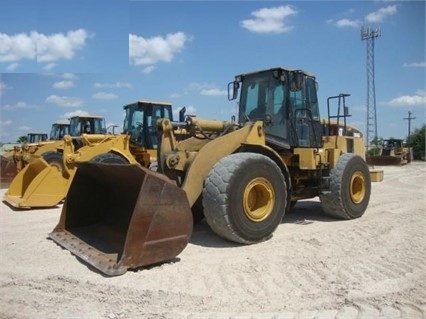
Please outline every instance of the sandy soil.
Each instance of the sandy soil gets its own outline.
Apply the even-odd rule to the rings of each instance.
[[[426,314],[426,209],[425,200],[426,162],[415,162],[402,167],[382,167],[385,171],[385,180],[381,183],[374,183],[369,207],[362,218],[349,221],[334,220],[323,216],[318,199],[298,202],[293,213],[287,215],[271,239],[261,244],[246,246],[235,245],[215,236],[206,224],[196,225],[189,245],[174,261],[151,268],[128,271],[125,275],[111,278],[104,277],[46,237],[58,221],[62,207],[44,210],[16,211],[0,202],[0,318],[217,318],[424,318]]]

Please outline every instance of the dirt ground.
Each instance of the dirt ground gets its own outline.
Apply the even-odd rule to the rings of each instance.
[[[61,208],[26,211],[15,211],[4,203],[0,203],[0,318],[85,318],[89,319],[142,318],[378,318],[424,318],[426,314],[426,202],[425,198],[426,162],[414,162],[403,167],[384,167],[385,177],[383,183],[373,183],[370,204],[364,216],[357,220],[345,221],[327,218],[322,213],[318,199],[298,202],[293,213],[286,215],[271,240],[256,245],[242,246],[227,242],[213,234],[206,224],[196,225],[188,247],[172,262],[150,268],[138,269],[117,277],[105,277],[47,238],[59,219]],[[0,189],[2,197],[6,189]]]

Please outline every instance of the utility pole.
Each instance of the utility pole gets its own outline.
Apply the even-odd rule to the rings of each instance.
[[[366,40],[367,44],[367,60],[366,64],[367,78],[367,116],[366,141],[367,152],[369,144],[373,138],[376,142],[378,137],[377,128],[376,104],[375,89],[375,78],[374,55],[374,39],[381,36],[381,30],[377,29],[373,31],[370,27],[361,27],[361,40]]]
[[[411,117],[412,113],[411,111],[408,111],[408,118],[404,118],[404,120],[408,120],[408,131],[407,142],[409,147],[411,143],[410,143],[411,127],[411,120],[417,119],[415,117]]]

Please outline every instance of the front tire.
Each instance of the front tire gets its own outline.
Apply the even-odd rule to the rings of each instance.
[[[323,211],[328,215],[343,219],[352,219],[361,217],[364,213],[368,205],[371,192],[371,180],[369,170],[365,161],[360,156],[350,153],[340,155],[337,165],[330,173],[330,192],[319,195]]]
[[[49,151],[42,154],[42,158],[51,166],[55,167],[58,171],[62,173],[64,170],[64,165],[63,160],[62,153],[61,153],[54,151]]]
[[[90,162],[102,163],[111,164],[129,164],[129,163],[126,158],[114,153],[105,153],[97,155],[90,160]]]
[[[236,153],[228,156],[219,161],[211,170],[205,181],[205,186],[202,194],[204,213],[207,222],[215,233],[224,238],[238,243],[249,244],[260,242],[270,238],[282,219],[286,210],[287,190],[285,179],[278,165],[266,156],[254,153]]]

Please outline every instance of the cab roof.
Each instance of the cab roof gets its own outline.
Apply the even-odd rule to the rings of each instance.
[[[243,76],[252,75],[260,73],[271,72],[277,70],[279,70],[289,72],[293,72],[297,71],[301,72],[306,75],[311,77],[315,77],[315,75],[306,71],[300,69],[296,69],[285,67],[274,67],[274,68],[259,70],[251,72],[240,74],[236,76]]]
[[[128,106],[136,104],[149,104],[158,105],[171,106],[171,103],[167,102],[154,101],[142,100],[137,100],[137,101],[130,103],[127,104],[122,107],[125,108]]]

